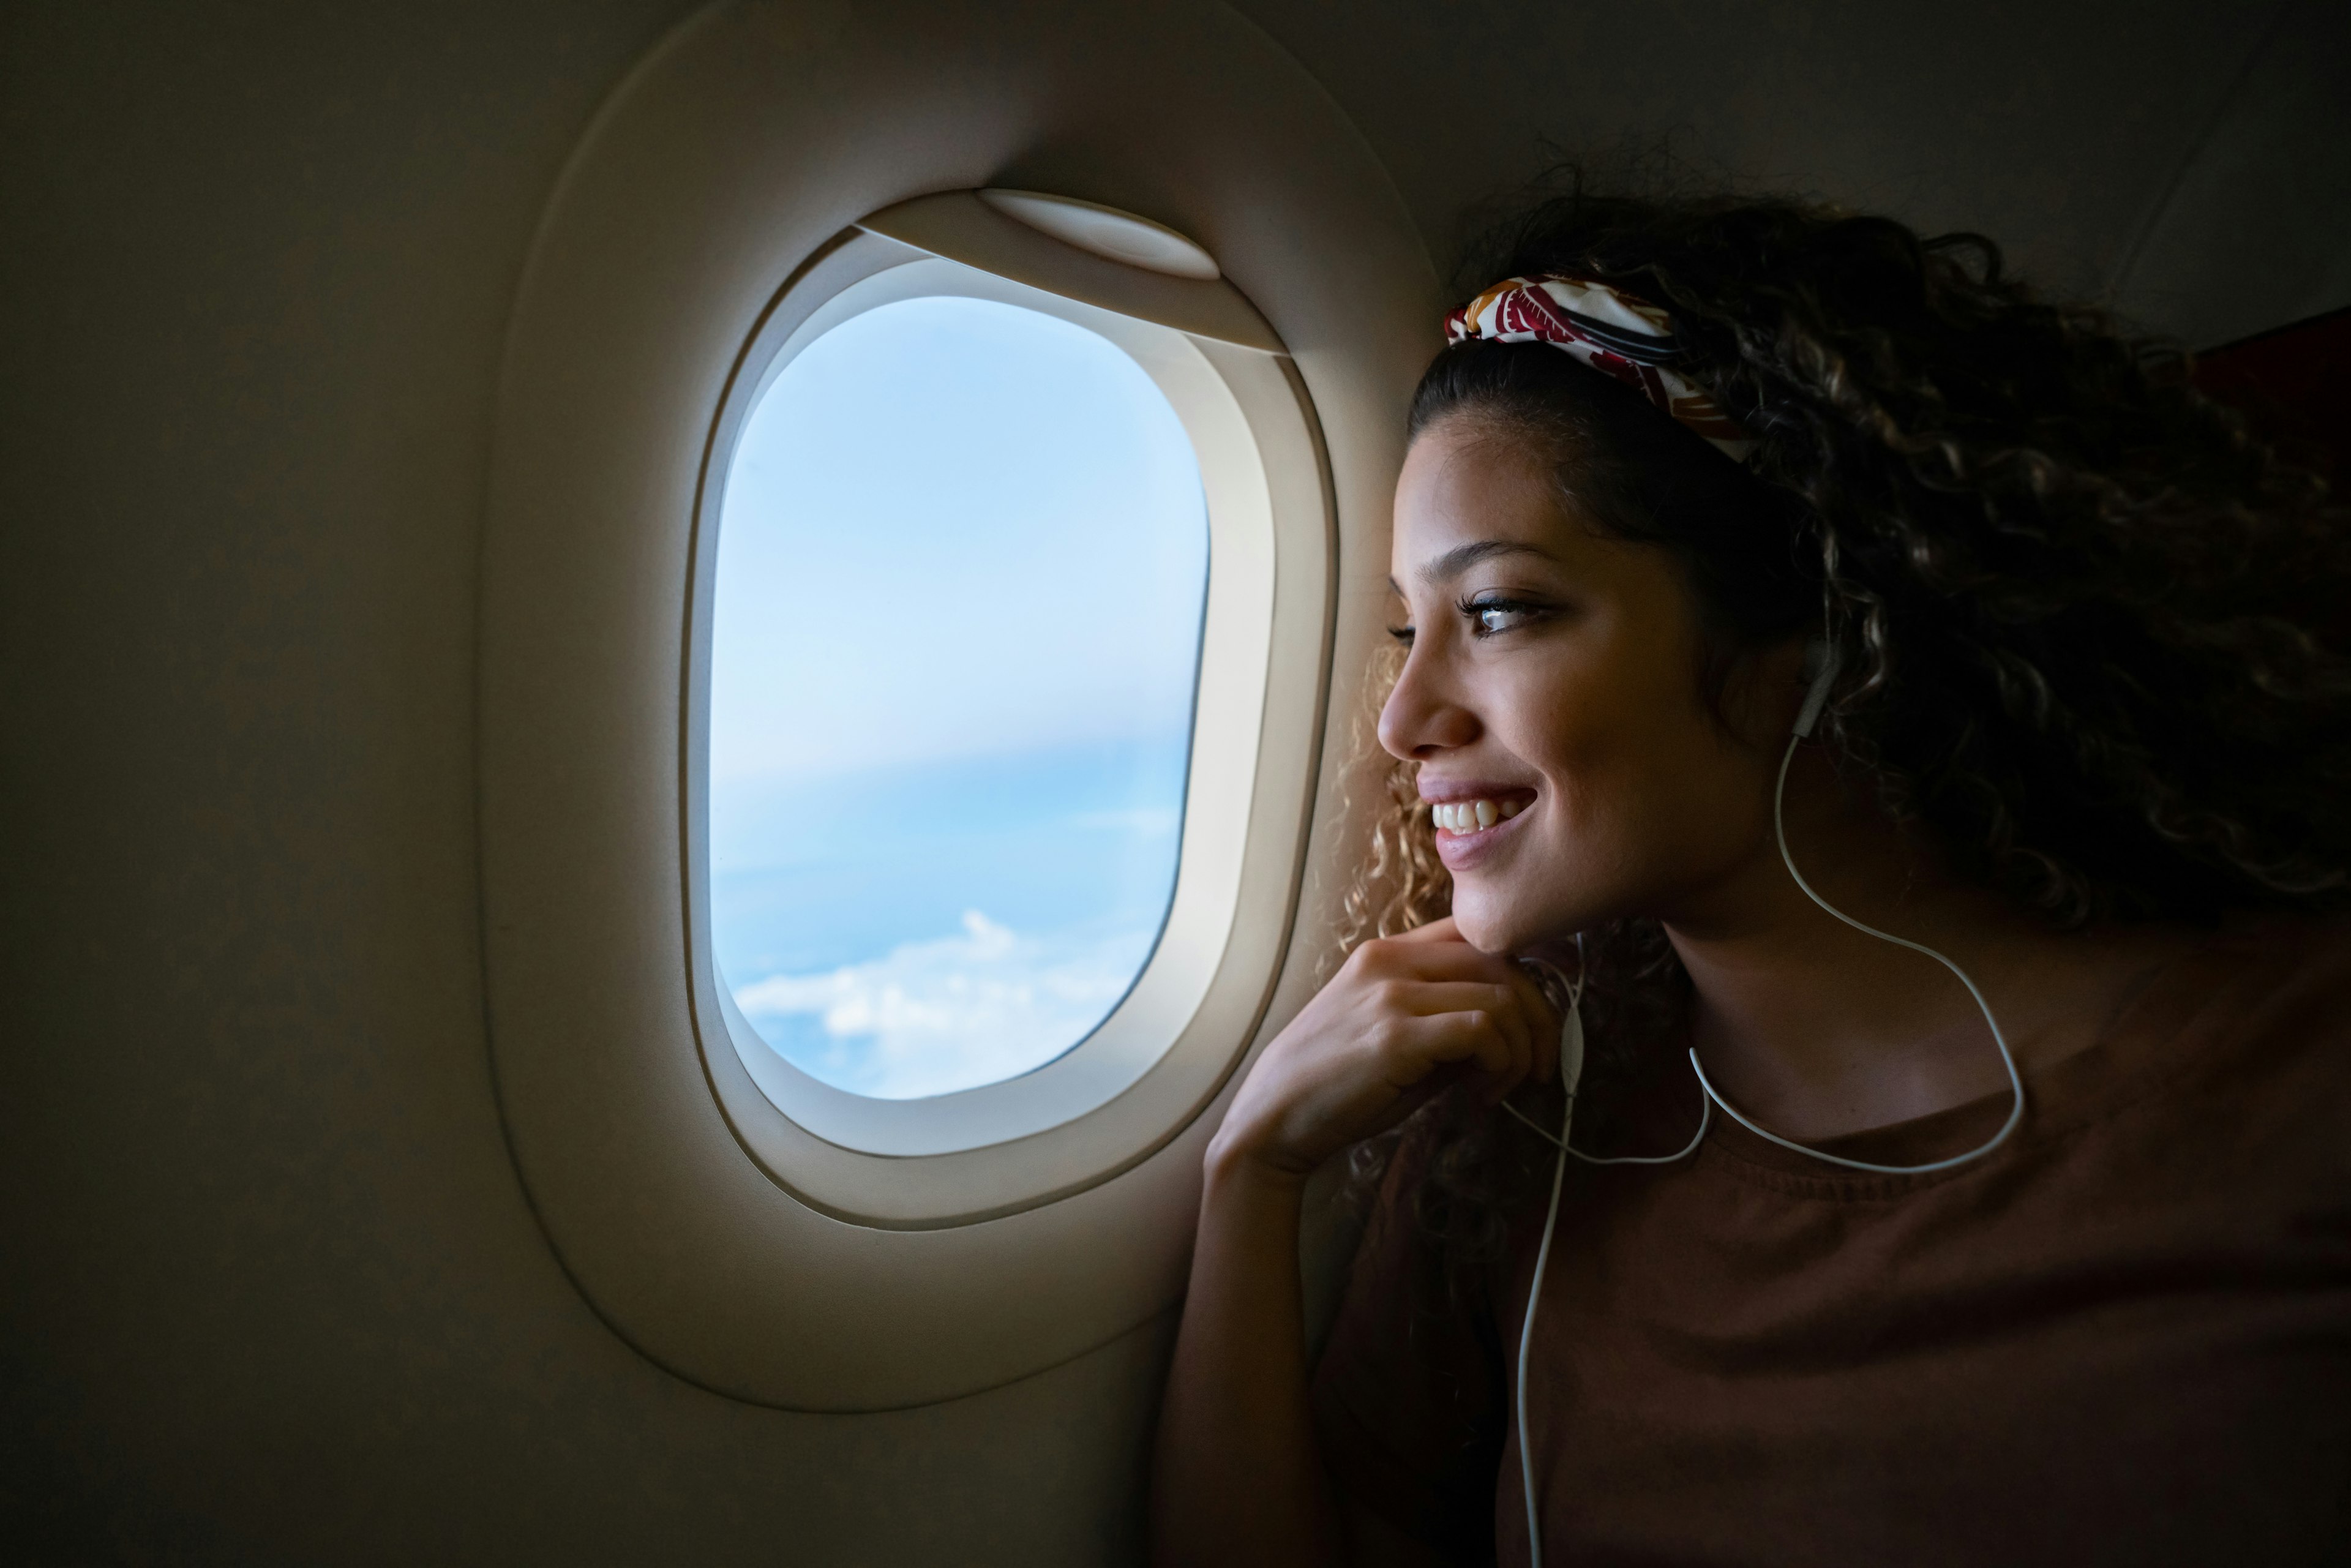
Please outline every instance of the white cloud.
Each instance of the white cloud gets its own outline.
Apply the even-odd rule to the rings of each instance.
[[[791,1052],[797,1065],[841,1088],[881,1098],[905,1099],[939,1094],[1001,1081],[1041,1065],[1073,1045],[1103,1019],[1126,990],[1147,956],[1155,934],[1147,929],[1089,936],[1021,936],[975,910],[967,910],[962,936],[901,945],[881,958],[821,974],[770,977],[736,989],[736,1002],[755,1024],[798,1015],[815,1017],[828,1043],[817,1061]]]

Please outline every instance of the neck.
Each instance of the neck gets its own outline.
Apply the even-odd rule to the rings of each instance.
[[[1933,959],[1855,930],[1819,907],[1794,883],[1770,833],[1746,866],[1684,904],[1665,925],[1697,988],[1694,1040],[1714,1084],[1759,1124],[1806,1142],[1898,1122],[2007,1091],[2008,1079],[1980,1012],[1959,981]],[[1948,955],[1983,989],[2026,1073],[2093,1039],[2117,965],[2136,973],[2135,945],[2083,934],[2057,935],[1995,894],[1968,884],[1840,781],[1817,748],[1800,747],[1788,781],[1784,819],[1789,852],[1819,895],[1849,915]]]

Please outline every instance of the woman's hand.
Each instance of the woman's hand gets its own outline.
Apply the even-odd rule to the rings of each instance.
[[[1558,1024],[1535,985],[1513,965],[1469,946],[1448,918],[1396,939],[1366,942],[1265,1051],[1249,1074],[1210,1148],[1185,1312],[1163,1406],[1153,1490],[1154,1560],[1165,1563],[1333,1564],[1359,1552],[1320,1458],[1310,1407],[1298,1249],[1305,1177],[1336,1151],[1395,1124],[1447,1084],[1472,1074],[1493,1097],[1554,1071]]]
[[[1556,1069],[1558,1019],[1531,978],[1513,963],[1469,946],[1448,917],[1395,938],[1369,940],[1354,950],[1336,976],[1271,1042],[1249,1074],[1210,1150],[1211,1162],[1243,1159],[1260,1170],[1301,1179],[1338,1150],[1392,1126],[1444,1087],[1467,1074],[1481,1075],[1485,1093],[1497,1102],[1531,1077],[1546,1082]]]

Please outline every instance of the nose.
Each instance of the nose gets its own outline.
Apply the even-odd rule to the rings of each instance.
[[[1425,643],[1414,646],[1380,714],[1376,734],[1384,748],[1400,760],[1422,761],[1472,742],[1483,727],[1474,712],[1453,692],[1441,663]]]

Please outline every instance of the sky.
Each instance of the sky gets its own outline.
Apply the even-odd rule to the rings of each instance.
[[[1061,1055],[1109,1014],[1147,958],[1172,895],[1207,563],[1207,517],[1196,457],[1176,413],[1139,366],[1103,338],[1059,319],[991,301],[943,298],[899,301],[852,318],[801,350],[746,420],[722,504],[713,627],[709,768],[712,929],[721,977],[768,1045],[825,1082],[888,1099],[943,1093],[1014,1076]]]

